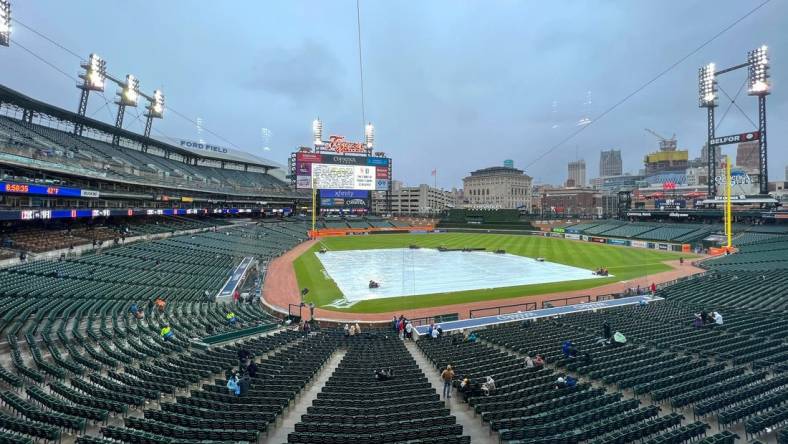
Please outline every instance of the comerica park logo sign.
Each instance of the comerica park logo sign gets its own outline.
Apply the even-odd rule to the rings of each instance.
[[[760,139],[760,130],[751,132],[714,138],[710,140],[710,145],[714,146],[752,141]]]
[[[749,185],[753,183],[752,178],[747,174],[736,174],[731,176],[731,185]],[[723,175],[719,175],[714,178],[715,183],[720,186],[726,183],[726,177]]]

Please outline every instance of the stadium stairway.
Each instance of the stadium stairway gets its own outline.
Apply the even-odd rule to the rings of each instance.
[[[262,438],[261,443],[266,444],[275,444],[286,443],[288,434],[295,430],[295,424],[301,420],[301,416],[307,413],[307,408],[311,405],[339,364],[347,351],[339,348],[331,357],[317,376],[310,384],[303,389],[300,396],[274,426],[273,430],[269,430],[268,436]]]
[[[470,436],[472,444],[481,443],[498,443],[497,436],[491,435],[489,424],[483,423],[480,424],[479,418],[475,417],[473,410],[467,404],[463,403],[459,394],[455,390],[450,400],[444,400],[452,415],[456,417],[457,423],[462,425],[464,434]],[[428,359],[413,341],[406,341],[406,346],[408,350],[415,359],[419,367],[437,392],[442,396],[443,382],[440,376],[440,370],[436,370]]]

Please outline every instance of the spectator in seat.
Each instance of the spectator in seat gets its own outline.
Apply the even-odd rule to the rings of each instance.
[[[714,325],[718,326],[722,326],[723,324],[723,318],[721,314],[718,312],[716,311],[712,313],[712,314],[714,321]]]
[[[524,365],[526,369],[530,369],[535,367],[535,364],[533,359],[528,355],[526,355],[526,357],[524,361]]]
[[[545,363],[545,361],[542,355],[538,354],[537,354],[534,359],[534,367],[538,369],[540,369],[544,367]]]
[[[350,329],[349,324],[345,323],[343,329],[345,338],[346,337],[347,337],[351,334],[349,333]]]
[[[167,341],[171,339],[174,335],[170,328],[169,324],[164,324],[162,328],[161,327],[160,336],[161,336],[163,340]]]
[[[626,337],[620,332],[616,331],[614,334],[610,343],[613,347],[617,347],[625,345],[627,341]]]
[[[572,388],[576,386],[577,384],[577,380],[571,376],[566,376],[565,381],[565,382],[567,388]]]
[[[235,304],[238,304],[239,302],[240,294],[238,290],[236,289],[233,293],[233,300]]]
[[[254,360],[250,360],[249,364],[246,369],[246,373],[248,374],[250,378],[254,378],[256,377],[258,368]]]
[[[607,320],[605,320],[602,325],[602,329],[603,337],[605,340],[609,340],[612,335],[611,328]]]
[[[495,387],[496,388],[494,379],[490,376],[486,376],[486,381],[482,384],[481,389],[484,395],[488,396],[495,391]]]
[[[431,337],[433,339],[438,339],[439,336],[439,332],[437,328],[435,328],[432,330]]]
[[[361,333],[361,329],[358,323],[355,323],[354,328],[355,326],[355,333],[358,335],[362,334]]]
[[[570,350],[572,347],[572,342],[569,340],[567,340],[563,342],[562,347],[562,354],[567,358],[569,358]]]
[[[164,312],[166,305],[166,303],[163,298],[159,297],[157,297],[155,301],[155,304],[159,312]]]
[[[241,388],[239,384],[239,376],[238,371],[229,378],[227,383],[227,387],[231,394],[233,394],[236,396],[240,396],[241,392]]]
[[[129,309],[129,311],[133,316],[137,316],[136,315],[139,310],[139,308],[137,304],[136,303],[132,303]]]
[[[405,329],[405,335],[407,339],[413,339],[413,327],[412,323],[408,321],[406,324]]]
[[[560,377],[560,375],[555,382],[554,385],[555,390],[556,389],[559,389],[566,388],[566,381],[564,377]]]
[[[454,372],[452,369],[451,365],[447,365],[447,367],[441,372],[441,377],[444,383],[443,388],[443,394],[444,398],[449,399],[451,398],[452,381],[454,376]]]
[[[472,388],[471,386],[471,382],[468,377],[464,377],[461,382],[459,387],[458,390],[463,396],[464,400],[467,402],[470,393]]]
[[[238,319],[233,311],[229,311],[226,315],[225,317],[228,325],[231,326],[235,326],[238,321]]]
[[[240,349],[237,353],[237,358],[238,356],[239,363],[242,363],[251,358],[251,354],[248,350],[244,349]]]
[[[377,381],[387,381],[393,379],[393,371],[390,369],[380,369],[375,372],[375,377]]]

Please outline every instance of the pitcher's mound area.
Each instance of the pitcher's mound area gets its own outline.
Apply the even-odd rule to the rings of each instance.
[[[323,267],[342,292],[345,306],[364,300],[403,296],[411,296],[548,283],[598,278],[590,270],[511,254],[498,254],[486,251],[442,251],[426,248],[418,249],[395,248],[383,249],[333,251],[316,253]],[[370,279],[380,284],[379,288],[369,289]]]

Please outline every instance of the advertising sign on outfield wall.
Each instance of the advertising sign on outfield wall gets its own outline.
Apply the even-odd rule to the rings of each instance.
[[[635,240],[631,240],[630,242],[630,246],[640,248],[648,248],[648,243],[644,241]]]
[[[581,236],[579,234],[569,233],[565,233],[565,235],[564,235],[566,239],[579,240],[580,240]]]
[[[605,243],[608,241],[604,238],[598,237],[590,237],[589,240],[590,242]]]
[[[668,250],[669,248],[669,244],[661,243],[659,244],[658,245],[658,249],[661,250]]]
[[[629,241],[628,240],[618,239],[609,239],[607,240],[608,244],[617,245],[622,245],[627,246],[629,245]]]

